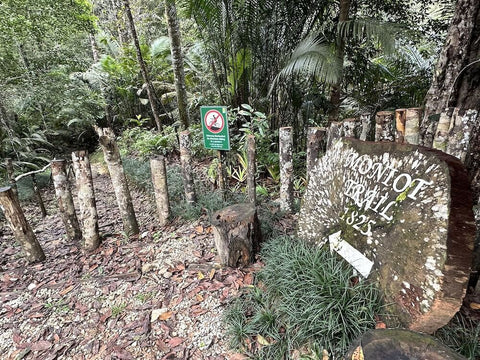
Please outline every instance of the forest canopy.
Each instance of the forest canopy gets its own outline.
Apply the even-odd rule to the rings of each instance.
[[[179,126],[179,105],[176,98],[170,35],[165,14],[165,5],[175,6],[179,24],[188,110],[192,126],[199,123],[199,105],[220,104],[235,108],[244,103],[267,115],[272,132],[280,126],[293,126],[298,137],[310,126],[322,126],[335,119],[356,116],[362,113],[401,107],[421,106],[432,79],[433,69],[455,7],[453,0],[416,2],[395,0],[285,1],[255,0],[244,1],[190,0],[160,2],[148,0],[59,0],[5,0],[0,2],[0,122],[1,158],[12,157],[18,167],[39,167],[57,153],[69,151],[72,144],[89,148],[96,144],[92,124],[112,126],[116,131],[138,127],[155,129],[153,109],[157,109],[162,122],[168,126]],[[138,47],[153,88],[154,98],[147,97],[149,88],[143,77],[125,5],[129,5],[138,37]]]

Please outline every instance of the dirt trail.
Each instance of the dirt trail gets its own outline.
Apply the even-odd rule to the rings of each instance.
[[[141,229],[139,236],[128,239],[123,236],[121,222],[109,178],[100,167],[93,171],[100,230],[104,237],[101,247],[91,254],[84,253],[78,245],[67,242],[52,188],[43,193],[49,215],[43,220],[35,204],[24,204],[24,210],[47,256],[47,261],[28,266],[4,221],[0,224],[0,359],[227,359],[233,356],[229,351],[221,318],[226,305],[243,287],[251,284],[255,267],[239,270],[220,268],[215,262],[213,235],[206,215],[191,224],[174,223],[162,228],[156,226],[154,204],[147,194],[132,190],[134,205]]]

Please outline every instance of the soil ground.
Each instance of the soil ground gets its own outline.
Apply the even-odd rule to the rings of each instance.
[[[82,252],[80,245],[67,241],[52,188],[43,193],[49,216],[43,219],[35,203],[23,204],[26,215],[47,256],[45,262],[29,265],[24,259],[5,222],[0,222],[0,355],[1,359],[216,359],[230,359],[236,357],[229,349],[222,318],[225,307],[243,288],[252,284],[254,271],[258,263],[249,268],[238,269],[222,268],[216,263],[212,230],[206,215],[194,222],[187,224],[178,220],[162,228],[156,226],[154,203],[150,195],[131,188],[134,206],[141,229],[139,236],[128,238],[122,235],[122,226],[110,180],[101,167],[95,167],[93,172],[100,229],[103,239],[101,246],[93,253]]]

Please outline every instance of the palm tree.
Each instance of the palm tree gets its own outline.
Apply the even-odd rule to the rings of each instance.
[[[168,27],[168,32],[170,39],[170,45],[172,57],[172,64],[174,72],[176,91],[180,122],[181,122],[183,129],[187,129],[189,125],[189,121],[187,105],[187,95],[185,83],[185,76],[183,62],[183,56],[181,46],[180,32],[177,15],[175,0],[165,0],[165,11]]]

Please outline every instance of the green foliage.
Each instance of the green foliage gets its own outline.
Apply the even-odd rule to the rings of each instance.
[[[122,303],[121,304],[113,306],[112,307],[111,309],[112,317],[119,317],[123,312],[126,309],[127,305],[128,304]]]
[[[242,104],[241,106],[232,110],[229,115],[230,125],[234,130],[237,126],[239,131],[234,133],[231,137],[233,150],[237,153],[237,160],[243,159],[243,161],[233,161],[234,167],[238,163],[241,169],[246,168],[246,136],[252,133],[255,137],[257,172],[262,173],[273,171],[276,166],[278,167],[278,153],[273,150],[276,143],[277,133],[270,130],[269,121],[264,113],[257,111],[248,104]]]
[[[154,130],[148,130],[137,127],[125,130],[120,138],[118,143],[122,153],[128,153],[132,155],[136,155],[144,159],[148,159],[156,155],[166,155],[173,152],[177,147],[177,140],[175,130],[173,127],[165,127],[163,133],[160,133]]]
[[[467,318],[460,313],[457,313],[450,323],[435,332],[433,335],[446,345],[467,358],[473,360],[480,358],[480,322]]]
[[[33,184],[31,176],[28,176],[21,179],[17,182],[18,197],[22,201],[30,200],[34,198]],[[36,180],[39,189],[47,188],[50,183],[50,171],[46,171],[46,172],[34,175]]]
[[[367,330],[375,326],[375,316],[381,311],[380,296],[374,285],[364,282],[352,285],[352,268],[345,262],[326,250],[316,248],[301,241],[285,237],[280,237],[267,242],[262,250],[265,267],[258,272],[257,285],[234,302],[225,316],[233,346],[261,359],[273,359],[290,358],[295,350],[308,354],[316,351],[320,357],[321,349],[326,349],[335,358],[342,355],[353,340]],[[263,346],[249,348],[247,344],[255,340]]]

